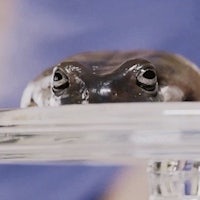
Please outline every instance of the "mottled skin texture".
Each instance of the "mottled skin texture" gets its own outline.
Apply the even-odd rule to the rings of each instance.
[[[200,73],[198,67],[190,61],[181,56],[159,51],[127,51],[129,52],[114,51],[110,52],[91,52],[79,54],[71,57],[45,71],[38,77],[36,79],[29,83],[22,96],[21,107],[36,106],[52,106],[77,103],[93,103],[116,102],[127,102],[172,101],[200,101]]]

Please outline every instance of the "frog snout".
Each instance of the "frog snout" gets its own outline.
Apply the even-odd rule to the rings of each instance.
[[[111,102],[112,100],[111,101],[112,90],[111,85],[107,83],[103,83],[105,84],[98,84],[94,86],[90,89],[89,102],[92,103],[96,103]]]

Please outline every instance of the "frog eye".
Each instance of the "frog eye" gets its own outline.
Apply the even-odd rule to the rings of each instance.
[[[58,69],[54,72],[53,77],[53,82],[52,89],[53,93],[57,96],[59,96],[63,94],[65,89],[69,88],[70,82],[69,83],[69,78],[64,72],[59,69]]]
[[[140,87],[145,90],[149,92],[155,92],[157,88],[157,76],[155,70],[151,68],[147,68],[145,69],[140,69],[137,74],[136,76],[137,84]]]

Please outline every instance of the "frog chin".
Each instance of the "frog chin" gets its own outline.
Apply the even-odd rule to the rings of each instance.
[[[160,90],[158,94],[161,101],[167,102],[172,101],[183,101],[184,99],[184,93],[179,87],[175,86],[162,86],[164,87],[160,87]]]
[[[81,101],[76,100],[75,102],[75,100],[73,101],[71,100],[69,95],[67,94],[59,96],[59,97],[54,95],[53,93],[49,101],[49,105],[52,106],[58,106],[68,104],[87,104],[89,103],[88,99],[89,97],[87,89],[86,91],[85,89],[82,93],[82,99],[79,100]]]
[[[61,101],[60,98],[53,95],[52,95],[50,99],[49,104],[51,106],[60,106],[61,105]]]
[[[56,96],[53,94],[52,93],[49,103],[50,106],[58,106],[63,105],[62,100],[63,98],[67,98],[70,96],[68,95],[64,95],[66,96],[60,95],[62,96]]]

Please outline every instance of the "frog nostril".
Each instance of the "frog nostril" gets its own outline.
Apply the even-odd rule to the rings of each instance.
[[[115,98],[117,96],[117,92],[115,91],[113,91],[112,94]]]

